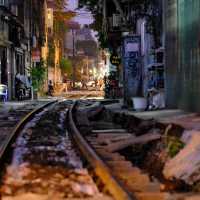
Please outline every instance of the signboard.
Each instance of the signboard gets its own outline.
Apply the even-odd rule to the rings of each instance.
[[[129,42],[130,43],[126,43],[125,50],[127,53],[134,52],[139,52],[139,43],[135,43]]]
[[[41,54],[40,50],[36,49],[37,50],[33,50],[32,53],[32,58],[33,62],[40,62],[41,58]]]
[[[112,65],[119,66],[121,63],[121,58],[116,54],[112,54],[110,57],[110,61]]]
[[[137,96],[140,87],[141,81],[142,72],[141,65],[141,59],[140,44],[141,44],[140,40],[140,36],[136,35],[132,35],[134,36],[128,36],[124,37],[123,46],[123,55],[124,75],[124,89],[125,101],[126,101],[132,97]]]

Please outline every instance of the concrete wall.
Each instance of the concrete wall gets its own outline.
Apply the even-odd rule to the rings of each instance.
[[[166,91],[166,102],[168,107],[172,108],[176,108],[178,106],[177,99],[178,101],[176,94],[178,93],[177,88],[177,80],[178,60],[178,54],[177,49],[178,51],[177,31],[178,30],[177,23],[177,0],[165,0],[165,11],[164,15],[165,21],[165,30],[166,40],[165,44],[166,54],[165,62],[166,70],[165,68],[166,74],[166,81],[165,85]]]
[[[200,17],[200,0],[165,0],[165,6],[166,40],[166,89],[167,103],[168,107],[175,107],[186,110],[195,111],[200,111],[200,106],[199,102],[200,98],[200,23],[199,25]]]

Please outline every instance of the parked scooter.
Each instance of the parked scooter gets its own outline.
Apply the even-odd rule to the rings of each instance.
[[[27,84],[27,81],[20,79],[21,78],[19,75],[15,77],[15,95],[18,101],[21,101],[26,99],[30,99],[31,97],[31,89],[30,84]]]
[[[18,79],[16,79],[15,82],[15,95],[18,101],[20,101],[24,99],[24,88],[25,90],[23,83]]]

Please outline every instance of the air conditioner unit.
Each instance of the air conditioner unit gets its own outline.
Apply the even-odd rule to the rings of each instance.
[[[121,16],[120,14],[113,14],[113,27],[117,27],[121,26],[122,21]]]

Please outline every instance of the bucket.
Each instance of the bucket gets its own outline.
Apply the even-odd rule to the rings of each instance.
[[[133,108],[137,111],[144,111],[146,109],[147,105],[147,99],[143,97],[133,97],[132,100],[133,104]]]

